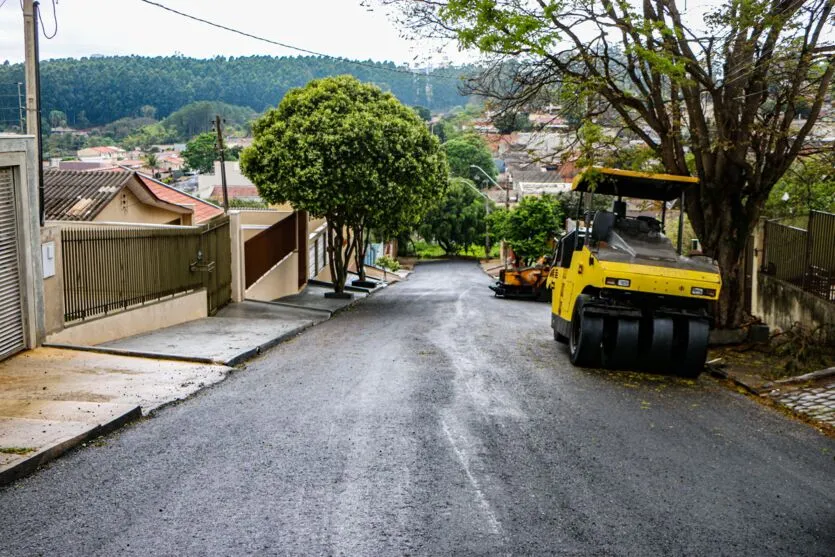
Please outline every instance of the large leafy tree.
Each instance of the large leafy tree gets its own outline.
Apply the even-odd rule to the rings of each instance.
[[[417,223],[436,198],[445,191],[447,180],[446,161],[438,143],[414,111],[403,105],[392,95],[348,75],[310,81],[305,87],[291,90],[277,107],[270,110],[253,124],[254,143],[240,154],[242,170],[258,187],[261,196],[268,201],[280,203],[289,202],[293,207],[327,219],[331,274],[336,292],[342,292],[347,275],[347,265],[357,246],[364,247],[364,238],[354,239],[371,227],[393,233]]]
[[[214,161],[219,159],[216,147],[216,135],[212,133],[206,132],[196,136],[186,144],[186,148],[182,153],[183,158],[187,165],[190,169],[202,173],[207,173],[212,171],[214,165]]]
[[[811,210],[830,212],[835,212],[835,153],[829,152],[799,158],[781,179],[772,191],[766,204],[764,215],[770,218],[800,218],[807,217]]]
[[[443,144],[443,148],[446,153],[449,164],[451,176],[467,178],[482,187],[489,187],[490,183],[483,173],[471,166],[475,165],[483,169],[489,176],[495,180],[497,171],[490,152],[485,142],[480,136],[473,134],[468,134],[449,140]]]
[[[463,180],[453,179],[446,194],[427,214],[421,222],[418,232],[424,239],[437,241],[447,255],[456,255],[469,246],[485,242],[485,223],[486,209],[484,200],[474,186],[468,184]]]
[[[685,16],[677,0],[580,2],[565,0],[441,0],[430,2],[382,1],[402,4],[409,25],[456,37],[463,47],[476,48],[496,59],[472,86],[473,91],[511,108],[548,96],[555,89],[567,87],[582,104],[587,119],[609,113],[654,151],[668,173],[697,176],[701,182],[687,198],[686,212],[706,252],[718,260],[724,282],[717,314],[718,325],[731,328],[742,323],[744,288],[741,255],[771,190],[801,151],[820,113],[835,71],[832,10],[835,0],[729,0],[695,10],[695,1]],[[510,67],[510,79],[494,79],[500,73],[506,76]]]
[[[560,234],[564,201],[554,196],[544,195],[540,197],[530,196],[524,197],[521,202],[511,209],[501,209],[493,213],[489,217],[491,228],[498,237],[504,238],[512,248],[518,259],[523,265],[531,265],[538,259],[553,252],[553,240]]]

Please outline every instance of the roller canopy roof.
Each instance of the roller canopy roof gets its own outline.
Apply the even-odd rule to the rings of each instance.
[[[617,169],[592,167],[577,175],[573,182],[572,190],[580,192],[592,192],[607,195],[664,201],[677,200],[687,188],[698,183],[698,178],[693,177],[630,171]]]

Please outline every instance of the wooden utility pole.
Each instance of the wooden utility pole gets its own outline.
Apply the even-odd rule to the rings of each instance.
[[[220,168],[223,196],[223,203],[224,211],[228,212],[229,207],[227,183],[225,168],[225,151],[222,130],[222,123],[220,115],[216,115],[215,124],[218,141],[218,146],[220,161]]]

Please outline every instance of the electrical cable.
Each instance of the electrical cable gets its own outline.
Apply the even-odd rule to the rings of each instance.
[[[36,4],[37,17],[40,22],[42,31],[45,38],[49,40],[53,39],[57,35],[58,31],[58,24],[56,6],[56,0],[52,0],[53,14],[55,25],[54,31],[51,36],[46,32],[44,23],[40,7],[40,3]]]
[[[266,38],[210,21],[200,17],[183,12],[151,0],[138,0],[141,2],[198,22],[233,33],[284,48],[315,56],[326,58],[376,70],[381,70],[420,77],[432,77],[438,79],[449,79],[458,81],[459,77],[434,74],[427,74],[406,70],[371,64],[330,55],[281,42]]]

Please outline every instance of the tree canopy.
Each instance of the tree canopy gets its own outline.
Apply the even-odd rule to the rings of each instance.
[[[196,136],[186,144],[186,149],[182,152],[182,156],[189,169],[202,173],[208,173],[212,171],[214,165],[214,161],[219,160],[216,144],[216,134],[210,132],[206,132]]]
[[[424,239],[437,241],[446,254],[453,255],[457,254],[470,245],[485,243],[485,221],[486,211],[484,199],[472,185],[467,184],[465,180],[452,179],[446,195],[425,215],[417,231]]]
[[[833,35],[833,0],[730,0],[691,8],[684,16],[677,0],[650,2],[521,2],[514,0],[443,0],[415,3],[404,0],[383,0],[402,5],[411,27],[456,38],[463,48],[475,48],[494,57],[484,72],[470,83],[470,90],[512,110],[546,97],[561,101],[559,90],[568,90],[583,110],[585,119],[606,120],[613,126],[626,128],[652,150],[668,173],[699,176],[700,183],[687,198],[686,211],[706,253],[717,259],[724,279],[716,317],[719,326],[734,327],[742,323],[744,290],[742,257],[746,243],[772,188],[800,153],[829,92],[835,66]]]
[[[391,62],[364,62],[360,65],[347,61],[312,56],[296,57],[255,56],[203,59],[183,57],[104,56],[91,58],[44,60],[41,64],[42,104],[45,117],[52,110],[63,110],[71,127],[83,127],[101,125],[125,117],[142,116],[161,119],[192,102],[210,99],[237,106],[245,106],[259,113],[277,104],[289,89],[302,86],[310,80],[331,75],[351,74],[364,81],[373,82],[390,91],[404,103],[436,109],[443,109],[462,104],[467,100],[458,90],[459,77],[469,72],[471,68],[449,68],[435,70],[432,75],[413,74]],[[0,64],[0,85],[24,82],[23,64]],[[147,110],[146,105],[156,109],[153,113]]]
[[[524,197],[519,204],[510,209],[500,209],[491,214],[488,219],[494,234],[508,242],[522,265],[531,265],[538,259],[553,252],[553,241],[562,231],[563,203],[559,198],[545,194],[539,197],[535,196]]]
[[[257,185],[262,198],[277,203],[289,202],[293,207],[327,219],[331,270],[336,291],[341,292],[345,284],[347,263],[355,248],[352,234],[367,227],[376,227],[390,233],[415,225],[446,188],[447,178],[446,161],[438,143],[415,112],[402,104],[392,95],[348,75],[310,81],[305,87],[289,91],[277,108],[269,110],[253,124],[254,143],[241,153],[241,169]]]
[[[443,148],[447,156],[451,175],[468,179],[474,182],[482,188],[490,186],[490,182],[481,171],[470,166],[474,165],[480,167],[495,181],[498,174],[491,154],[482,138],[474,134],[467,134],[456,138],[450,139],[443,144]]]

